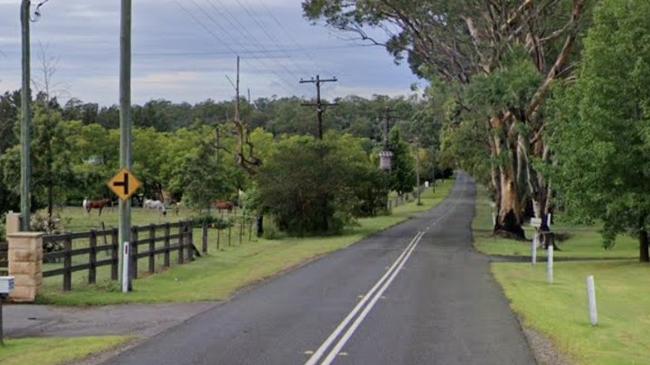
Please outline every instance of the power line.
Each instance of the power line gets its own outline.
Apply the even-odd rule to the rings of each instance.
[[[274,21],[277,26],[286,36],[290,41],[304,52],[316,67],[321,69],[322,71],[326,71],[316,60],[314,56],[311,54],[309,50],[299,44],[290,32],[286,30],[286,29],[280,20],[276,17],[263,0],[260,0],[259,3],[266,11],[268,14]],[[332,70],[327,70],[328,71]]]
[[[282,50],[282,48],[279,43],[280,43],[274,35],[268,31],[264,25],[257,19],[256,12],[252,8],[250,9],[239,0],[235,0],[244,10],[247,14],[257,25],[260,29],[266,36],[269,40],[276,45],[278,49]],[[286,52],[282,51],[282,52],[287,58],[295,67],[299,71],[302,73],[308,73],[308,71],[302,67],[299,63],[295,62],[292,58],[291,55]]]
[[[262,49],[261,53],[268,53],[268,51],[237,19],[237,18],[232,15],[225,5],[218,0],[216,1],[223,7],[223,12],[216,6],[212,0],[206,0],[207,2],[214,11],[226,19],[230,25],[234,28],[239,28],[244,36],[256,44],[256,46]],[[280,63],[275,63],[278,65],[289,75],[290,79],[293,75],[293,72],[287,68],[284,64]],[[289,82],[290,87],[295,87],[295,83]],[[234,41],[236,39],[233,37]]]
[[[234,56],[238,53],[225,42],[213,31],[207,26],[190,11],[186,8],[177,0],[176,4],[185,12],[210,35],[214,38],[220,43],[224,45],[231,51]],[[291,94],[293,91],[282,84],[278,84]],[[257,60],[256,56],[251,58]],[[268,70],[271,71],[273,74],[273,70]],[[195,5],[199,5],[196,2]],[[258,60],[260,64],[262,62]]]
[[[284,88],[289,91],[290,94],[295,92],[294,85],[293,83],[289,81],[275,70],[269,60],[265,58],[255,57],[251,57],[256,59],[259,63],[268,68],[269,72],[273,73],[279,80],[285,83],[288,87]],[[232,36],[230,32],[211,16],[209,12],[207,11],[195,1],[192,0],[195,6],[214,24],[225,34],[231,39],[236,42],[236,37]],[[253,52],[247,48],[245,48],[246,51]],[[236,51],[235,54],[239,54]]]

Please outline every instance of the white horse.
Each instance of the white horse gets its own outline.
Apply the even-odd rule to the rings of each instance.
[[[146,209],[154,209],[159,211],[162,215],[166,215],[167,211],[165,205],[162,201],[156,200],[144,199],[142,207]]]

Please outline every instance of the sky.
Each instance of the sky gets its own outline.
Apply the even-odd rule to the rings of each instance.
[[[376,94],[397,95],[409,94],[412,83],[423,83],[410,72],[407,65],[396,65],[392,57],[383,48],[364,45],[351,34],[339,32],[321,25],[313,25],[303,17],[300,0],[134,0],[133,5],[133,59],[132,84],[133,102],[140,104],[152,99],[164,98],[176,102],[197,102],[210,98],[216,100],[232,99],[235,91],[225,75],[234,79],[237,53],[241,58],[241,92],[244,96],[250,88],[252,98],[295,95],[311,99],[315,93],[314,84],[299,84],[301,78],[308,79],[317,74],[328,78],[337,77],[340,82],[323,85],[323,96],[329,99],[353,94],[368,97]],[[53,93],[63,100],[75,97],[85,101],[109,105],[118,103],[120,0],[50,0],[42,8],[42,17],[32,24],[32,79],[39,82],[43,57],[57,67],[53,79]],[[19,14],[20,0],[0,0],[0,91],[20,88],[20,29]]]

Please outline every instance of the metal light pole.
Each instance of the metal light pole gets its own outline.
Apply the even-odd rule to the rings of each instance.
[[[120,168],[131,169],[132,160],[131,147],[132,120],[131,119],[131,34],[132,12],[132,0],[121,0],[121,20],[120,43],[120,154]],[[119,223],[120,257],[123,257],[124,247],[124,242],[131,242],[131,201],[130,200],[120,200],[119,205],[120,218]],[[124,262],[120,258],[118,274],[122,275]]]
[[[21,231],[30,231],[30,226],[31,194],[30,192],[31,172],[31,96],[30,83],[31,79],[30,72],[30,16],[31,0],[22,0],[21,7],[22,49],[22,79],[21,102],[21,119],[20,132],[21,154],[21,172],[20,193],[21,227]]]

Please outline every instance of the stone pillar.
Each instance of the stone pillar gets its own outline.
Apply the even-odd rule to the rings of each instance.
[[[15,277],[15,288],[10,297],[14,302],[33,302],[42,286],[42,271],[43,249],[42,250],[43,233],[37,232],[15,232],[7,234],[8,248],[9,275]]]
[[[21,228],[20,221],[20,215],[19,213],[9,212],[6,216],[6,235],[12,234],[13,233],[20,232]]]

